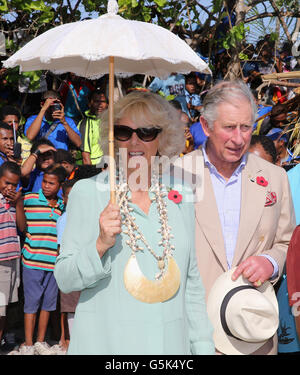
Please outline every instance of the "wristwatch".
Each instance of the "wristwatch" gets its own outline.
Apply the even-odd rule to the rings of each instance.
[[[36,150],[31,154],[35,156],[36,156],[36,159],[41,153],[42,152],[38,149]]]

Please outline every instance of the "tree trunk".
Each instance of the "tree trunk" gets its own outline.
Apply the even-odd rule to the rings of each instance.
[[[243,78],[242,70],[239,55],[242,50],[242,44],[239,42],[236,43],[236,48],[232,48],[230,52],[231,57],[230,61],[228,65],[228,70],[227,77],[225,77],[230,79],[228,80],[234,80],[238,78]],[[243,0],[237,0],[236,3],[235,9],[236,15],[236,25],[239,25],[240,23],[245,21],[246,12],[246,8],[245,1]]]

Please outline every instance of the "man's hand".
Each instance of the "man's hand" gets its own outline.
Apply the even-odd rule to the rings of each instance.
[[[56,149],[52,146],[45,144],[41,145],[38,146],[38,150],[39,150],[41,154],[45,153],[49,151],[53,151],[56,152]]]
[[[52,115],[53,119],[58,120],[64,125],[64,123],[66,123],[64,111],[64,107],[61,102],[58,102],[57,99],[55,103],[58,103],[61,107],[61,109],[59,110],[55,110],[57,111],[52,112]]]
[[[41,108],[41,112],[43,112],[43,113],[47,111],[50,106],[54,105],[57,100],[56,98],[47,98]]]
[[[262,285],[262,283],[269,279],[273,275],[274,268],[272,264],[266,257],[262,256],[250,256],[238,266],[232,275],[232,280],[235,281],[241,274],[252,283],[254,286],[258,287]]]

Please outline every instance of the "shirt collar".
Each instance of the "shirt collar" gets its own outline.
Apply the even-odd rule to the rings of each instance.
[[[95,114],[91,114],[90,111],[91,110],[87,110],[86,112],[85,110],[85,115],[88,117],[92,119],[97,119],[97,116]]]
[[[43,122],[48,124],[51,125],[54,123],[60,123],[60,120],[59,119],[55,119],[52,121],[48,121],[46,118],[46,116],[43,117]]]
[[[193,98],[196,94],[195,93],[193,94],[189,93],[185,88],[185,95],[188,97],[192,97]]]
[[[217,169],[216,168],[210,161],[206,152],[206,148],[207,140],[205,140],[202,147],[203,154],[204,160],[205,165],[212,171],[216,171],[218,173]],[[233,175],[238,175],[245,166],[246,164],[247,159],[246,152],[242,157],[240,163],[233,173]]]
[[[7,155],[0,151],[0,155],[2,158],[7,160],[7,158],[8,160]]]
[[[42,188],[39,191],[39,200],[43,202],[48,202],[47,198],[45,197],[43,193]],[[55,209],[56,207],[63,208],[61,207],[63,204],[63,202],[61,198],[57,197],[58,198],[57,202],[57,206],[56,204]]]

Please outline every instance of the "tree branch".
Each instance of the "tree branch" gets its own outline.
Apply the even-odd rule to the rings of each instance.
[[[270,17],[275,17],[277,16],[276,12],[263,12],[265,13],[258,14],[253,16],[246,19],[245,18],[245,23],[248,23],[254,21],[258,19]],[[300,12],[298,11],[294,12],[283,12],[281,13],[281,17],[296,17],[296,18],[300,17]]]
[[[198,7],[199,6],[205,13],[206,11],[206,13],[209,17],[215,21],[217,21],[217,18],[213,16],[211,12],[204,6],[198,1],[196,1]]]
[[[288,28],[284,20],[281,15],[281,13],[276,4],[274,0],[269,0],[272,6],[275,11],[276,14],[287,37],[290,42],[291,40],[291,36],[288,30]]]

